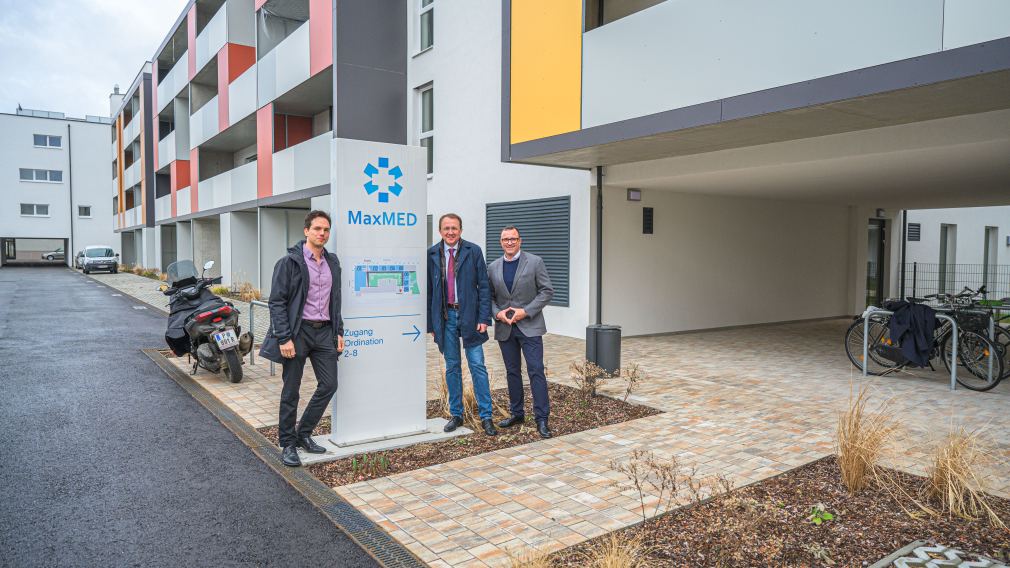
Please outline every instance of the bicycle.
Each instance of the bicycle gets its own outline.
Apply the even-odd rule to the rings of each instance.
[[[983,311],[971,309],[971,303],[965,303],[965,299],[974,297],[978,294],[969,290],[958,295],[944,294],[934,294],[921,298],[907,298],[912,303],[924,303],[933,298],[942,305],[937,311],[950,315],[958,324],[958,364],[966,369],[970,375],[958,373],[957,382],[966,388],[977,391],[986,391],[995,387],[1006,374],[1010,374],[1010,369],[1004,370],[1005,350],[977,330]],[[901,353],[900,346],[890,337],[889,328],[890,315],[878,315],[870,319],[867,347],[866,373],[881,376],[904,370],[910,363]],[[946,370],[950,372],[953,326],[945,321],[935,328],[929,355],[929,367],[935,370],[932,361],[939,357],[942,361]],[[863,352],[864,316],[857,316],[846,333],[845,345],[848,358],[857,369],[863,370]]]

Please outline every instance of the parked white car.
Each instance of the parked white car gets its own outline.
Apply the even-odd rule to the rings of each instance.
[[[100,270],[108,271],[114,274],[118,272],[118,265],[119,255],[109,246],[99,245],[101,246],[91,246],[85,247],[82,262],[83,273],[88,274],[93,271]]]

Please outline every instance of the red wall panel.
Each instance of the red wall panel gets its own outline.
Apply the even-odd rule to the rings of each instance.
[[[272,195],[272,160],[274,140],[274,123],[273,104],[271,103],[257,110],[256,121],[257,127],[257,198],[268,197]]]
[[[315,75],[332,64],[333,44],[332,7],[332,0],[309,0],[310,75]]]

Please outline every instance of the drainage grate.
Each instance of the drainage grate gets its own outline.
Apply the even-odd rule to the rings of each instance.
[[[143,349],[144,353],[156,363],[163,371],[206,408],[269,466],[326,515],[336,527],[345,533],[367,553],[383,566],[391,568],[422,568],[427,565],[380,527],[327,486],[301,468],[288,468],[281,463],[279,449],[233,411],[214,397],[184,372],[170,362],[157,349]]]

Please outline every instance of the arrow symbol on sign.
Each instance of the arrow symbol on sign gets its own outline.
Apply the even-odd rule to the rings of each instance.
[[[414,331],[409,331],[401,334],[401,335],[406,336],[408,336],[413,335],[414,337],[412,341],[412,342],[416,341],[419,337],[421,333],[419,329],[418,329],[416,325],[412,325]]]

